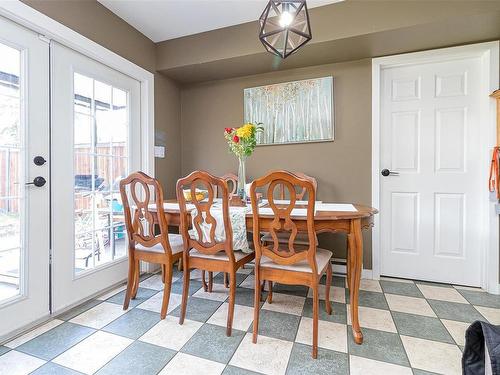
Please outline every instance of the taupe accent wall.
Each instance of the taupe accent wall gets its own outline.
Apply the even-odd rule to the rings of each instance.
[[[224,127],[235,127],[241,125],[243,120],[243,88],[316,77],[334,76],[335,126],[335,140],[331,142],[290,145],[258,146],[247,162],[247,176],[248,180],[262,175],[272,169],[283,169],[301,171],[317,178],[318,182],[318,200],[371,204],[371,59],[363,59],[358,61],[310,67],[211,82],[183,87],[181,93],[182,174],[186,174],[196,169],[205,169],[217,175],[237,171],[237,159],[229,153],[223,135]],[[334,257],[345,257],[345,236],[338,234],[325,234],[320,236],[320,245],[334,250]],[[364,237],[365,242],[364,267],[371,268],[371,236],[368,231]]]
[[[52,0],[48,1],[36,0],[23,0],[23,2],[35,9],[138,65],[155,74],[155,139],[156,145],[165,145],[167,150],[166,159],[156,159],[156,175],[160,180],[165,188],[165,196],[171,198],[175,197],[175,184],[180,175],[180,90],[175,81],[156,71],[156,65],[155,44],[149,39],[95,0]]]

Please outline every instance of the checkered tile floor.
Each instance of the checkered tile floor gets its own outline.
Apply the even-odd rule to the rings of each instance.
[[[272,304],[262,303],[259,340],[257,346],[251,343],[251,330],[253,315],[253,277],[251,269],[244,269],[238,274],[233,334],[229,339],[225,334],[228,292],[222,285],[222,275],[215,276],[214,292],[210,294],[202,291],[199,272],[193,270],[187,316],[184,326],[178,324],[182,275],[179,271],[175,277],[167,318],[161,322],[159,316],[162,285],[160,275],[147,275],[142,278],[137,299],[132,301],[129,311],[123,311],[124,286],[80,306],[0,347],[0,374],[158,374],[327,374],[427,374],[432,373],[461,374],[460,362],[465,330],[471,322],[480,319],[500,325],[500,297],[475,289],[404,280],[386,279],[380,281],[362,280],[359,313],[365,339],[363,346],[354,344],[350,328],[348,292],[345,288],[345,277],[333,276],[333,316],[325,314],[323,301],[320,311],[318,360],[311,359],[312,327],[312,299],[307,287],[275,285]],[[323,286],[319,296],[325,295]]]

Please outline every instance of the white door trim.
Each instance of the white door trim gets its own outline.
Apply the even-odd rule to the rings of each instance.
[[[482,163],[484,167],[481,172],[485,187],[482,199],[482,219],[484,231],[481,235],[482,240],[479,245],[481,256],[481,287],[491,293],[500,294],[499,273],[499,218],[495,211],[494,204],[489,200],[490,195],[486,187],[489,174],[489,167],[491,148],[495,146],[496,136],[496,115],[495,102],[487,95],[499,87],[499,41],[490,42],[398,55],[383,57],[372,59],[372,206],[380,207],[380,80],[382,69],[391,67],[442,61],[472,57],[480,57],[482,62],[483,79],[481,83],[484,96],[481,100],[481,142],[484,146],[482,157]],[[380,217],[375,214],[375,224],[372,237],[372,253],[373,279],[380,279]]]
[[[42,35],[110,67],[139,81],[141,85],[141,132],[144,136],[145,144],[141,146],[141,169],[150,175],[154,176],[154,96],[154,74],[144,69],[115,53],[34,9],[18,0],[0,1],[0,15],[1,15]]]

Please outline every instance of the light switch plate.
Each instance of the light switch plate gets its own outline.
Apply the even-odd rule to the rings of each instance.
[[[165,156],[165,147],[163,146],[155,146],[154,149],[154,156],[157,158],[164,158]]]

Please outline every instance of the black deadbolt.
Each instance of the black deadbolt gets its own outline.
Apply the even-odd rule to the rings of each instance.
[[[34,164],[38,166],[41,166],[45,164],[46,163],[46,159],[45,161],[44,157],[40,156],[36,156],[33,160]]]
[[[390,175],[390,170],[388,169],[383,169],[381,172],[382,176],[386,176],[385,177]]]

